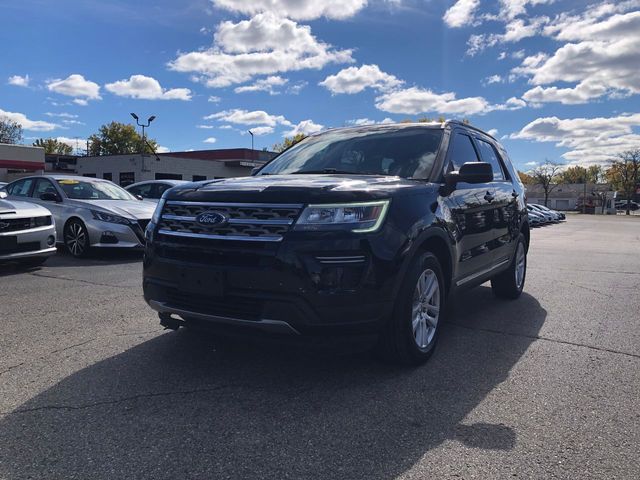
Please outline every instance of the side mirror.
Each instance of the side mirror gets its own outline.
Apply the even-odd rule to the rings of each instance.
[[[8,195],[6,191],[0,191],[0,199],[7,198]]]
[[[144,198],[142,195],[136,194],[138,195],[135,195],[136,198],[141,201],[145,199]]]
[[[487,183],[493,181],[493,172],[491,164],[484,162],[467,162],[462,165],[459,170],[451,172],[446,175],[447,184],[453,187],[460,182],[474,184]]]
[[[46,192],[40,195],[40,199],[44,201],[50,201],[55,202],[57,203],[61,201],[61,200],[58,194],[50,192]]]

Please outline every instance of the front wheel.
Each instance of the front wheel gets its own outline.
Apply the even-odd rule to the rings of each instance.
[[[83,257],[87,255],[89,248],[89,237],[88,232],[84,224],[80,220],[72,219],[65,225],[64,232],[64,242],[66,247],[70,254],[77,258]]]
[[[491,279],[492,292],[498,297],[510,299],[517,299],[521,294],[524,286],[526,275],[527,257],[526,244],[524,235],[520,234],[517,241],[514,257],[509,265],[508,269]]]
[[[393,362],[408,365],[418,365],[424,363],[433,353],[438,337],[439,327],[442,322],[442,315],[445,299],[444,278],[440,264],[434,255],[428,252],[419,256],[412,267],[408,271],[398,294],[393,316],[380,339],[380,347],[385,357]]]

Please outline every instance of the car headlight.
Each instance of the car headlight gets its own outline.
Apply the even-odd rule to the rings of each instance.
[[[151,221],[150,223],[157,224],[158,224],[161,218],[161,214],[164,206],[166,202],[166,200],[163,196],[159,201],[156,207],[152,216]]]
[[[129,225],[131,222],[127,219],[121,216],[100,211],[95,210],[91,210],[94,219],[105,222],[118,224]]]
[[[340,204],[310,205],[306,207],[296,223],[295,230],[311,231],[322,230],[348,230],[357,233],[364,233],[376,231],[382,223],[386,215],[390,200]]]

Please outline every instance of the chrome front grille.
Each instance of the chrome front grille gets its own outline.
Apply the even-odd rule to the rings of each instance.
[[[282,240],[284,234],[288,232],[302,210],[303,204],[276,204],[230,203],[167,201],[162,212],[158,233],[175,237],[207,238],[219,240],[262,241],[278,242]],[[196,220],[201,214],[222,214],[225,220],[218,224],[203,224]]]

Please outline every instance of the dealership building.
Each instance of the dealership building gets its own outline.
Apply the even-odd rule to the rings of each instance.
[[[45,170],[45,158],[44,149],[40,147],[33,147],[20,145],[4,144],[0,144],[0,182],[9,182],[26,175],[41,173]]]

